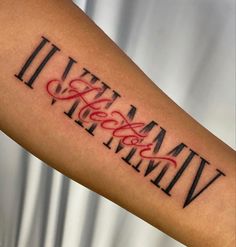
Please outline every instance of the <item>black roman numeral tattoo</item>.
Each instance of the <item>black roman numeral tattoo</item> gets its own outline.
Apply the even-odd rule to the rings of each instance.
[[[26,84],[31,89],[41,85],[49,97],[50,104],[53,106],[57,101],[63,102],[67,101],[71,102],[69,108],[61,111],[68,119],[73,121],[78,127],[85,130],[90,136],[95,137],[97,131],[107,132],[110,137],[102,142],[107,151],[113,152],[119,156],[123,164],[130,168],[137,174],[142,176],[167,196],[170,197],[174,196],[174,190],[179,186],[178,182],[185,176],[189,176],[192,182],[189,188],[178,188],[187,192],[183,200],[183,208],[188,206],[217,181],[226,175],[221,170],[213,168],[207,160],[202,157],[196,152],[183,143],[179,143],[166,153],[162,154],[162,147],[165,143],[165,138],[168,132],[154,120],[146,123],[136,119],[137,108],[133,105],[127,106],[127,110],[124,114],[120,109],[115,109],[116,101],[122,99],[121,95],[87,68],[79,67],[77,60],[69,56],[65,58],[65,65],[64,70],[58,72],[58,78],[50,78],[45,82],[41,81],[40,76],[44,72],[44,68],[50,65],[49,60],[61,50],[46,38],[42,36],[35,50],[29,56],[19,72],[15,77]],[[39,64],[31,75],[27,72],[36,62],[36,58],[42,57],[43,51],[49,51],[44,55]],[[163,186],[162,180],[170,170],[173,175],[173,168],[176,172],[167,185]],[[79,74],[75,78],[71,78],[70,73],[75,66]],[[206,182],[202,183],[206,171],[213,174]],[[192,179],[192,171],[189,175],[189,166],[194,167],[196,173]],[[179,164],[178,159],[180,156],[185,157],[183,163]]]
[[[33,88],[33,84],[35,80],[39,75],[42,71],[45,66],[51,58],[56,52],[60,50],[60,49],[53,44],[51,44],[52,47],[48,54],[45,57],[35,71],[28,80],[29,81],[25,81],[25,84],[31,88]],[[22,68],[20,72],[16,75],[15,75],[19,80],[23,81],[23,77],[25,73],[32,63],[41,50],[44,48],[47,43],[49,43],[49,40],[44,37],[42,37],[42,40],[37,47],[29,57]]]

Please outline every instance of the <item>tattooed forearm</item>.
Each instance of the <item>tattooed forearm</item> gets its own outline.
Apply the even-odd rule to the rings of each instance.
[[[28,58],[18,74],[14,76],[33,90],[39,83],[48,95],[49,99],[49,103],[53,106],[57,101],[70,103],[69,108],[62,111],[64,115],[70,119],[89,134],[95,137],[97,132],[103,133],[110,136],[101,143],[108,150],[110,150],[119,155],[123,163],[128,165],[135,172],[144,177],[148,177],[150,182],[167,196],[171,196],[176,185],[183,175],[188,176],[188,167],[194,165],[196,171],[193,177],[189,175],[189,180],[193,179],[187,193],[183,199],[183,209],[191,203],[217,181],[221,177],[225,176],[224,172],[211,166],[211,176],[203,179],[205,183],[201,183],[206,171],[210,166],[210,162],[189,147],[184,143],[180,142],[172,147],[168,152],[163,153],[162,149],[165,144],[165,139],[167,132],[164,128],[160,126],[156,120],[148,121],[136,119],[137,108],[133,105],[129,105],[126,112],[121,111],[115,102],[122,100],[121,94],[113,89],[96,75],[86,68],[81,68],[77,60],[70,56],[65,58],[65,66],[57,78],[48,76],[48,81],[40,81],[40,75],[44,72],[44,68],[50,64],[49,61],[60,52],[59,48],[43,36],[38,45]],[[39,62],[35,62],[40,53],[46,49],[49,52],[44,56],[35,71],[29,75],[28,71]],[[166,186],[161,185],[162,180],[171,169],[174,174]],[[71,70],[76,67],[78,74],[76,77],[70,75]],[[178,158],[180,154],[185,157],[183,162],[178,162]],[[159,174],[154,176],[154,170]]]

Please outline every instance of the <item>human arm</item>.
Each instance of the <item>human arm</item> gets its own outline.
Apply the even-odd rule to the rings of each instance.
[[[7,52],[9,63],[4,64],[4,87],[6,93],[2,99],[6,99],[6,102],[18,102],[16,105],[6,107],[8,115],[4,112],[4,131],[24,142],[24,146],[33,149],[32,151],[50,164],[55,161],[54,167],[73,177],[78,181],[99,192],[135,213],[179,239],[182,232],[184,237],[196,232],[196,236],[217,236],[208,232],[201,234],[204,223],[203,216],[208,210],[212,211],[212,216],[216,216],[217,211],[211,210],[227,197],[219,197],[218,189],[225,184],[229,176],[224,166],[230,167],[230,155],[224,152],[221,144],[215,144],[218,142],[188,117],[154,86],[146,76],[139,70],[106,38],[88,24],[84,17],[75,10],[59,10],[52,2],[51,6],[40,6],[41,10],[36,15],[34,6],[30,6],[29,13],[24,9],[28,7],[22,5],[22,20],[17,18],[17,22],[29,32],[28,37],[19,27],[20,32],[12,33],[12,39],[7,39],[3,47],[8,47],[15,52]],[[106,95],[112,96],[112,91],[116,90],[120,95],[109,110],[118,110],[126,115],[130,109],[130,103],[138,108],[133,121],[147,124],[153,120],[159,124],[148,133],[151,141],[160,133],[158,144],[162,144],[156,155],[164,155],[178,145],[184,143],[188,148],[183,147],[183,151],[177,157],[177,169],[173,169],[172,162],[167,172],[160,182],[161,187],[166,188],[174,174],[178,170],[189,153],[189,147],[198,153],[173,188],[169,197],[160,189],[150,181],[155,179],[165,165],[164,160],[156,169],[146,158],[140,166],[140,173],[131,166],[139,162],[138,150],[127,167],[121,157],[125,157],[129,153],[130,147],[126,147],[115,154],[114,151],[117,146],[117,139],[113,140],[109,155],[102,143],[109,140],[111,133],[98,127],[91,138],[85,130],[81,129],[73,121],[78,118],[76,111],[73,119],[66,119],[63,111],[68,112],[74,100],[66,101],[57,100],[55,104],[50,105],[53,97],[50,97],[45,87],[48,81],[55,77],[60,79],[68,60],[68,55],[77,60],[65,81],[65,85],[85,67],[109,85],[112,89],[107,91]],[[44,46],[49,52],[52,43],[62,50],[55,53],[34,82],[32,91],[24,82],[29,82],[31,73],[20,76],[19,73],[27,58],[37,45],[43,40],[38,32],[33,32],[36,28],[51,41]],[[202,156],[211,164],[206,166],[199,182],[200,188],[217,174],[216,168],[225,173],[226,177],[222,175],[216,180],[182,211],[177,210],[182,208],[187,194],[201,160]],[[198,221],[199,227],[192,223],[194,213],[202,213]],[[179,230],[179,225],[173,223],[179,218],[181,224],[185,224],[184,229]],[[10,81],[8,76],[12,74],[13,78],[15,74],[22,78],[23,82],[15,78]],[[198,202],[202,203],[204,199],[207,207],[202,210]],[[18,34],[15,44],[8,40],[15,40],[16,33],[22,33],[22,40]],[[16,87],[15,100],[10,100]],[[148,167],[151,172],[144,178]],[[95,157],[89,157],[93,149]],[[213,225],[209,225],[208,229],[215,229]],[[132,195],[135,199],[133,203],[130,199]],[[22,133],[11,133],[15,130]],[[60,157],[56,157],[58,153],[60,149]],[[107,156],[104,163],[103,155]],[[162,127],[166,132],[160,132]],[[102,85],[99,81],[95,85]],[[127,193],[120,193],[125,189]],[[16,130],[16,121],[19,130]],[[17,23],[12,19],[12,24]],[[207,139],[204,144],[202,139]],[[142,201],[143,205],[137,206]],[[194,212],[193,207],[198,207]],[[78,154],[78,148],[82,151]],[[78,169],[75,175],[74,169]],[[103,180],[103,186],[99,180]],[[230,192],[230,188],[224,191]],[[92,79],[87,76],[87,80]],[[107,188],[109,184],[112,188]],[[169,218],[170,214],[174,217]],[[45,146],[41,147],[43,142]],[[26,132],[30,137],[26,136]]]

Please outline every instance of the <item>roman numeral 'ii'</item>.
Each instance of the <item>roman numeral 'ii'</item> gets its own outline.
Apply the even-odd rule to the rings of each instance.
[[[33,84],[35,80],[39,75],[45,66],[51,58],[55,53],[56,52],[61,50],[53,44],[51,44],[52,48],[51,49],[43,59],[39,65],[28,80],[29,81],[24,81],[26,85],[33,89]],[[33,62],[36,57],[45,45],[50,42],[49,40],[42,36],[42,40],[29,57],[23,66],[21,70],[18,74],[15,74],[15,75],[18,79],[22,81],[24,80],[23,77],[25,73],[30,66]]]

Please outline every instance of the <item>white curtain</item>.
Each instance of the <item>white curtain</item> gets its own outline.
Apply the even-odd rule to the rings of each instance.
[[[234,147],[235,125],[235,86],[234,82],[235,55],[234,51],[235,47],[235,11],[234,0],[109,0],[79,0],[75,2],[129,55],[154,82],[177,103],[202,124],[229,145]],[[120,207],[74,182],[52,169],[30,154],[2,133],[0,133],[0,247],[133,247],[178,247],[182,245]]]

